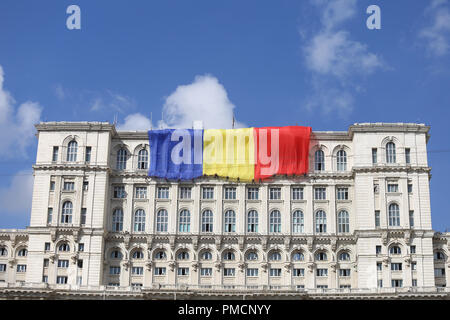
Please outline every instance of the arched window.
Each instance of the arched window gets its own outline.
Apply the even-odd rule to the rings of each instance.
[[[301,210],[297,210],[295,211],[294,211],[292,219],[292,227],[293,233],[304,233],[304,215],[302,211]]]
[[[342,252],[339,256],[339,261],[350,261],[350,255],[346,252]]]
[[[224,215],[224,232],[235,232],[236,222],[236,216],[234,211],[232,210],[227,210]]]
[[[347,169],[347,155],[345,150],[339,150],[337,153],[337,171],[346,171]]]
[[[8,252],[6,248],[5,247],[1,247],[0,250],[0,256],[7,256]]]
[[[316,253],[316,261],[327,261],[327,254],[324,252],[320,252]]]
[[[281,254],[278,252],[272,252],[269,257],[269,260],[272,261],[281,261]]]
[[[111,259],[122,259],[123,255],[122,255],[121,251],[117,250],[113,250],[110,255]]]
[[[65,224],[69,224],[72,223],[72,217],[73,207],[72,202],[68,201],[67,201],[63,203],[62,210],[61,219],[61,223]]]
[[[18,256],[21,257],[27,256],[28,251],[26,250],[28,249],[22,249],[18,251]]]
[[[434,254],[434,260],[445,260],[445,255],[444,253],[440,251],[436,251]]]
[[[299,252],[295,252],[292,257],[292,260],[295,261],[304,261],[304,257],[303,253]]]
[[[189,253],[186,251],[183,251],[179,252],[177,256],[177,260],[188,260],[189,258]]]
[[[253,261],[258,260],[258,254],[256,252],[252,251],[250,251],[247,255],[247,260],[249,261]]]
[[[204,260],[212,260],[212,255],[210,251],[204,251],[201,256],[201,259]]]
[[[338,214],[338,232],[341,233],[348,233],[350,232],[349,225],[349,215],[347,211],[345,210],[341,210]]]
[[[258,232],[258,212],[255,210],[250,210],[247,215],[247,232]]]
[[[213,214],[211,210],[204,210],[202,214],[202,232],[213,232]]]
[[[390,204],[388,209],[389,221],[389,226],[400,226],[400,217],[399,208],[398,204],[394,203]]]
[[[228,260],[230,261],[235,260],[235,254],[231,251],[227,251],[223,254],[223,258],[224,260]]]
[[[118,208],[114,210],[112,216],[112,231],[115,232],[121,232],[123,229],[123,212],[121,208]]]
[[[77,155],[78,143],[74,140],[73,140],[69,142],[67,149],[67,161],[70,162],[76,162],[77,160]]]
[[[325,169],[325,158],[323,150],[318,150],[315,152],[314,165],[315,171],[324,171]]]
[[[160,250],[156,252],[155,255],[155,259],[158,260],[165,260],[167,258],[166,253],[162,250]]]
[[[148,169],[148,151],[145,149],[143,149],[139,151],[138,156],[138,169]]]
[[[400,255],[401,253],[401,248],[399,246],[393,245],[395,246],[390,247],[389,252],[391,254],[396,255]]]
[[[138,250],[134,251],[134,252],[132,256],[133,259],[143,259],[144,257],[144,252],[143,254],[142,250]]]
[[[179,232],[190,232],[190,214],[189,210],[185,210],[182,210],[179,215]]]
[[[269,231],[273,233],[280,233],[281,231],[281,215],[280,211],[276,210],[274,210],[270,213],[269,222]]]
[[[156,221],[156,232],[167,232],[168,230],[168,214],[167,210],[163,209],[162,209],[157,212]]]
[[[390,142],[386,144],[386,162],[389,163],[396,163],[396,147],[394,143],[392,142]]]
[[[125,170],[126,168],[127,154],[127,150],[123,148],[122,148],[117,151],[117,155],[116,168],[118,170]]]
[[[145,212],[143,209],[139,209],[135,212],[134,219],[134,231],[137,232],[141,232],[145,231]]]
[[[316,233],[326,233],[327,222],[326,221],[326,213],[322,210],[318,210],[315,215]]]
[[[70,251],[70,247],[67,243],[63,243],[59,245],[58,250],[59,251],[64,252],[66,252]]]

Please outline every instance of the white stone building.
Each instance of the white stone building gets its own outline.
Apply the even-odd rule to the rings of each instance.
[[[37,124],[38,149],[34,173],[34,185],[30,226],[25,230],[0,230],[0,297],[123,297],[154,298],[198,296],[318,297],[333,296],[379,297],[384,296],[450,296],[446,284],[450,282],[449,235],[432,231],[429,188],[430,172],[427,157],[428,126],[421,124],[388,123],[354,124],[346,131],[313,132],[310,151],[310,171],[306,176],[290,177],[279,176],[267,182],[241,183],[217,178],[203,177],[186,183],[148,177],[149,146],[147,132],[118,132],[113,124],[94,122],[48,122]]]

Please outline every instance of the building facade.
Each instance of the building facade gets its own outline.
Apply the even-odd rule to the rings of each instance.
[[[428,126],[420,124],[388,123],[354,124],[346,131],[312,132],[308,175],[292,177],[278,176],[267,181],[247,183],[205,176],[186,183],[148,177],[149,149],[147,132],[119,132],[113,124],[94,122],[48,122],[37,124],[38,149],[34,173],[34,184],[30,225],[26,230],[0,230],[0,297],[109,296],[163,298],[178,293],[178,298],[190,295],[216,296],[231,295],[280,296],[375,296],[410,294],[449,297],[450,265],[448,246],[450,235],[432,231],[429,184],[431,176],[427,158]]]

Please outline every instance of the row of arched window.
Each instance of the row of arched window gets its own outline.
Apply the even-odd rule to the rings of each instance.
[[[282,223],[281,212],[278,210],[272,210],[269,215],[269,220],[268,229],[270,233],[282,233]],[[184,209],[179,212],[178,219],[178,232],[183,233],[187,233],[191,232],[191,214],[189,210]],[[168,232],[168,211],[165,209],[161,209],[156,212],[155,227],[155,232]],[[292,213],[292,233],[305,233],[305,223],[304,214],[301,210],[297,210]],[[236,232],[236,214],[234,210],[226,210],[223,216],[223,231],[230,233]],[[337,217],[338,233],[350,233],[350,222],[349,213],[345,210],[339,210]],[[204,210],[201,215],[201,232],[214,232],[214,216],[211,210]],[[259,216],[257,210],[251,210],[247,213],[246,226],[247,233],[257,233],[259,225]],[[145,231],[146,216],[144,209],[139,209],[135,211],[133,219],[133,231],[138,232]],[[122,208],[116,208],[112,214],[112,226],[111,230],[114,232],[119,232],[123,231],[124,214]],[[324,210],[318,210],[315,214],[315,229],[316,233],[327,233],[327,216]]]
[[[127,162],[128,156],[129,158],[128,151],[124,148],[122,148],[117,151],[116,160],[116,169],[119,170],[126,170],[127,168]],[[142,169],[140,170],[148,169],[148,160],[149,162],[148,152],[146,149],[142,149],[138,152],[137,165],[137,169]]]

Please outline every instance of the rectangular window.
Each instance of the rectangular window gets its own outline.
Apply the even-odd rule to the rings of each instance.
[[[224,196],[225,199],[228,200],[235,200],[236,198],[236,187],[225,187]]]
[[[410,148],[405,148],[405,160],[406,164],[410,164],[411,163],[410,154]]]
[[[138,199],[146,199],[147,197],[147,187],[136,187],[135,190],[135,198]]]
[[[57,276],[57,284],[67,284],[68,278],[67,276]]]
[[[374,193],[374,194],[378,194],[379,192],[379,184],[378,183],[374,183],[373,187]]]
[[[83,181],[83,191],[88,191],[89,186],[89,182],[87,181]]]
[[[6,264],[0,264],[0,272],[5,272],[6,270]]]
[[[391,281],[392,287],[403,287],[403,280],[398,279],[394,279]]]
[[[281,200],[281,188],[277,188],[279,187],[275,188],[270,188],[269,193],[269,199],[272,200]]]
[[[280,277],[281,275],[281,269],[279,268],[270,268],[269,275],[270,273],[270,277]]]
[[[78,286],[81,286],[82,284],[82,276],[77,276],[76,282]]]
[[[213,199],[214,197],[214,188],[212,187],[202,187],[202,199]]]
[[[339,269],[339,276],[342,277],[350,277],[350,269]]]
[[[415,262],[411,262],[411,269],[414,271],[418,270],[417,269],[417,263]]]
[[[378,288],[382,288],[383,286],[383,281],[382,280],[378,280],[377,284],[378,286]]]
[[[292,200],[303,200],[304,198],[304,188],[302,187],[293,187],[292,190]]]
[[[445,269],[443,268],[436,268],[434,269],[435,277],[444,277],[445,275]]]
[[[113,191],[113,197],[116,198],[124,198],[126,197],[125,188],[124,186],[114,186]]]
[[[413,185],[412,184],[408,184],[408,193],[412,193],[413,191]]]
[[[391,263],[391,270],[394,271],[402,271],[402,263]]]
[[[379,210],[375,210],[375,227],[380,227],[380,212]]]
[[[54,208],[48,208],[47,219],[47,224],[51,224],[52,223],[53,209]]]
[[[58,260],[58,268],[68,268],[69,266],[69,260]]]
[[[250,200],[258,200],[259,198],[259,188],[255,187],[251,187],[247,188],[247,199]]]
[[[63,185],[63,190],[66,191],[73,191],[74,189],[74,182],[72,181],[67,181],[67,182],[65,181]]]
[[[212,276],[212,268],[201,268],[200,272],[201,276]]]
[[[77,262],[77,267],[81,269],[83,268],[83,260],[82,259],[78,259]]]
[[[48,276],[47,275],[43,275],[42,280],[43,283],[48,283]]]
[[[49,266],[49,259],[44,259],[43,262],[43,266],[44,268],[48,268]]]
[[[348,200],[349,198],[348,192],[348,188],[340,187],[338,188],[337,189],[337,199],[340,200]]]
[[[90,163],[91,159],[91,154],[92,148],[89,146],[86,147],[85,161],[86,163]]]
[[[381,262],[377,262],[377,271],[382,271],[382,263]]]
[[[398,184],[388,184],[388,188],[387,189],[389,190],[386,190],[390,193],[397,193],[398,191]]]
[[[377,150],[376,148],[372,148],[372,163],[375,164],[377,163]]]
[[[326,188],[324,187],[316,187],[318,188],[314,188],[315,194],[315,200],[326,200]]]
[[[168,199],[169,197],[169,187],[158,187],[157,190],[157,198],[160,199]]]
[[[17,272],[21,273],[26,272],[26,268],[27,266],[22,264],[18,264],[17,267]]]
[[[316,276],[321,277],[329,276],[328,275],[328,269],[319,268],[317,269],[316,270]]]
[[[86,220],[87,210],[86,208],[82,208],[81,210],[80,223],[81,225],[85,225],[86,224]]]
[[[54,191],[55,189],[55,181],[50,181],[50,191]]]
[[[143,267],[132,267],[132,274],[135,275],[143,275]]]
[[[181,276],[185,276],[189,275],[189,268],[184,267],[184,268],[179,267],[178,269],[177,267],[177,275]]]
[[[52,162],[57,162],[58,160],[59,147],[55,146],[53,148],[52,158]]]
[[[415,245],[411,245],[410,248],[410,252],[411,254],[415,254],[416,252],[416,246]]]
[[[377,245],[376,248],[376,254],[378,254],[376,255],[381,254],[381,249],[383,248],[379,245]]]
[[[154,274],[157,275],[165,275],[166,273],[166,268],[164,267],[158,267],[154,268]]]
[[[412,285],[413,287],[417,287],[417,279],[412,279]]]
[[[180,187],[180,190],[179,199],[191,199],[191,194],[192,188],[190,187]]]
[[[112,275],[119,275],[120,273],[120,266],[110,266],[110,269],[109,274]]]
[[[317,285],[317,288],[320,289],[328,289],[328,285]]]
[[[45,242],[44,249],[44,251],[50,251],[50,243],[49,242]]]
[[[294,268],[293,271],[293,276],[296,277],[304,277],[304,270],[303,268],[299,269],[300,268]]]
[[[350,289],[351,287],[351,285],[340,285],[339,288],[342,289]]]
[[[248,278],[249,277],[257,277],[258,275],[258,268],[248,268],[246,272]]]
[[[415,211],[411,210],[409,212],[409,221],[410,227],[414,227],[414,212]]]
[[[235,268],[225,268],[223,269],[224,271],[224,276],[227,277],[234,277],[235,275]]]

